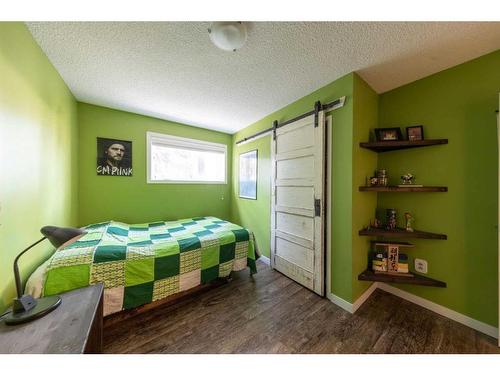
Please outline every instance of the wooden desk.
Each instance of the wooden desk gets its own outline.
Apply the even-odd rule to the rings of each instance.
[[[20,325],[9,326],[0,320],[0,353],[34,353],[69,354],[100,353],[102,349],[103,297],[103,284],[98,284],[61,294],[62,303],[58,308],[42,318]]]

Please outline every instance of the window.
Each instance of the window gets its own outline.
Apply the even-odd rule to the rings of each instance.
[[[226,184],[226,169],[227,147],[225,144],[214,143],[150,132],[147,132],[147,145],[148,163],[147,168],[148,175],[147,177],[148,183],[201,183]]]

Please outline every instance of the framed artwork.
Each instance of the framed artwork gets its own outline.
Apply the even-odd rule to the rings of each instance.
[[[376,128],[378,129],[374,129],[376,141],[398,141],[402,139],[402,134],[400,128]]]
[[[239,155],[239,197],[249,199],[257,199],[257,158],[258,154],[256,149]]]
[[[132,176],[132,141],[127,141],[114,139],[102,138],[97,137],[97,165],[96,169],[97,175],[110,176]]]
[[[419,140],[423,140],[424,138],[423,126],[419,125],[421,126],[414,126],[406,127],[407,139],[410,141]]]

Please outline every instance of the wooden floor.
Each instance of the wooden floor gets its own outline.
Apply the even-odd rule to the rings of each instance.
[[[175,305],[151,311],[106,328],[104,334],[104,353],[110,353],[500,353],[496,340],[490,337],[383,291],[377,290],[354,315],[350,314],[326,299],[321,298],[258,261],[259,272],[251,278],[247,270],[235,274],[232,282]]]

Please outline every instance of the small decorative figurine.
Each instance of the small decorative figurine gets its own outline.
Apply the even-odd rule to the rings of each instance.
[[[376,186],[378,185],[378,181],[377,177],[370,177],[369,182],[370,186]]]
[[[373,222],[371,220],[370,225],[370,227],[373,228],[381,228],[382,226],[381,221],[376,218],[375,218]]]
[[[408,173],[401,176],[403,186],[404,185],[412,185],[413,183],[414,177],[415,176],[410,173]]]
[[[392,230],[396,229],[397,225],[397,213],[396,209],[391,209],[393,208],[389,209],[386,209],[386,220],[387,220],[386,224],[386,228],[390,230]]]
[[[414,230],[412,226],[412,222],[414,219],[411,213],[407,212],[405,212],[406,226],[406,231],[413,232]]]
[[[423,185],[417,184],[415,184],[415,177],[414,175],[410,173],[407,173],[401,176],[402,184],[399,184],[398,187],[406,187],[410,188],[415,187],[423,187]]]

